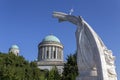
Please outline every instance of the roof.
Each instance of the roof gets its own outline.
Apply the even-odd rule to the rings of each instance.
[[[60,44],[60,40],[55,36],[53,35],[49,35],[45,37],[42,42],[47,42],[45,41],[49,42],[47,41],[59,42]]]
[[[20,48],[16,45],[13,45],[9,48],[14,49],[18,49]]]

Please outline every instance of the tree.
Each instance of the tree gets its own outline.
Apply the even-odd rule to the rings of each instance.
[[[49,72],[48,76],[48,80],[61,80],[61,76],[58,71],[57,67],[56,66],[52,68]]]
[[[0,53],[0,80],[41,80],[41,73],[39,68],[37,68],[37,66],[35,62],[32,62],[30,63],[23,58],[25,57],[19,56],[15,56],[15,55],[11,53],[7,54],[3,53]]]
[[[75,80],[77,75],[78,75],[78,70],[76,57],[76,53],[72,55],[71,53],[67,58],[67,61],[64,65],[63,73],[62,76],[63,74],[62,79],[65,80]]]

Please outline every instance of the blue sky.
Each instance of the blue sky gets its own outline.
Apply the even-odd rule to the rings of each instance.
[[[71,14],[78,16],[79,15],[83,17],[92,27],[98,34],[102,39],[106,46],[113,51],[113,55],[116,56],[116,63],[118,76],[120,77],[120,36],[119,38],[120,32],[120,0],[0,0],[0,51],[3,52],[8,52],[9,47],[14,44],[18,45],[20,49],[20,55],[24,56],[27,60],[32,61],[36,59],[38,54],[37,45],[41,42],[44,37],[50,34],[52,34],[58,37],[63,45],[64,45],[64,55],[65,57],[71,53],[74,53],[76,49],[76,45],[75,34],[76,26],[67,22],[59,23],[58,23],[57,19],[53,18],[52,16],[52,12],[55,11],[59,11],[67,13],[69,13],[69,12],[72,7],[75,11]]]

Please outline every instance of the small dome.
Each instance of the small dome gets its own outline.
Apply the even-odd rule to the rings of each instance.
[[[60,40],[55,36],[53,35],[49,35],[47,36],[43,39],[43,43],[45,41],[50,41],[59,42],[60,44]]]
[[[11,48],[12,49],[18,49],[20,48],[16,45],[12,45]]]

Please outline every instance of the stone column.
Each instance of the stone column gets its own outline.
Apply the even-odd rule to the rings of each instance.
[[[58,47],[56,47],[55,59],[57,59],[58,51]]]
[[[40,48],[38,46],[38,61],[40,61]]]
[[[40,48],[42,49],[41,54],[42,55],[42,59],[44,59],[44,49],[45,51],[44,47]]]
[[[61,58],[63,61],[63,49],[61,49]]]
[[[60,57],[60,53],[59,55],[60,50],[59,52],[59,46],[57,49],[57,59],[61,58]]]
[[[45,47],[44,54],[44,59],[48,58],[47,57],[47,47]]]
[[[51,54],[51,59],[55,58],[53,57],[55,48],[53,45],[52,50],[53,52]]]
[[[49,52],[49,60],[51,57],[51,46],[50,45],[48,50]]]
[[[39,60],[38,58],[39,62],[42,58],[41,48],[39,48],[39,56],[38,54]]]
[[[60,47],[59,51],[60,49],[60,59],[62,59],[62,51]]]
[[[51,46],[51,52],[50,59],[52,59],[53,50],[53,46]]]
[[[54,58],[56,51],[56,47],[54,47],[53,58],[54,59],[56,58]]]

